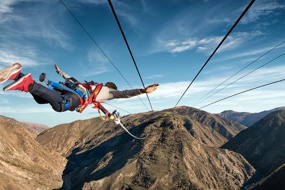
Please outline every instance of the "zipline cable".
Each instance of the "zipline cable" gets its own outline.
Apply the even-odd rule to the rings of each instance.
[[[215,90],[229,80],[233,77],[235,76],[242,71],[263,57],[268,54],[275,49],[281,45],[285,42],[285,39],[284,41],[280,43],[276,46],[271,49],[256,59],[247,65],[231,76],[221,83],[198,100],[194,105],[194,108],[197,104],[198,105],[210,97],[217,93],[217,92],[214,93],[206,98],[205,97]],[[222,88],[223,89],[226,87]]]
[[[132,58],[133,62],[135,66],[141,81],[144,88],[146,88],[143,81],[137,65],[133,55],[131,51],[130,47],[127,40],[122,28],[116,13],[111,1],[112,0],[108,0],[110,6],[115,18],[119,28],[126,44],[130,54]],[[153,110],[152,105],[149,98],[148,94],[146,92],[146,95],[148,99],[152,112]]]
[[[106,104],[115,108],[123,111],[127,113],[131,114],[133,114],[121,108],[115,106],[105,102],[103,103]]]
[[[59,0],[68,11],[71,15],[81,27],[87,35],[93,42],[103,54],[109,61],[117,71],[122,77],[129,86],[133,89],[133,88],[127,80],[115,65],[107,55],[98,44],[90,34],[80,22],[76,17],[66,5],[62,0]],[[145,104],[139,96],[136,96],[139,98],[146,108],[148,110],[147,106]]]
[[[276,81],[262,85],[246,90],[235,94],[229,96],[213,102],[206,105],[202,107],[201,107],[197,109],[201,109],[207,107],[216,103],[224,100],[238,95],[246,92],[254,90],[260,88],[270,85],[280,82],[285,81],[285,79],[281,79],[281,80]]]
[[[254,2],[256,0],[252,0],[240,16],[236,21],[229,31],[228,32],[224,37],[222,40],[210,56],[196,75],[192,81],[186,89],[178,101],[175,106],[176,107],[182,98],[188,90],[192,84],[204,68],[219,48],[223,43],[228,36],[239,22],[251,6]]]
[[[252,73],[268,64],[271,62],[272,62],[277,59],[285,55],[285,53],[282,54],[269,61],[262,65],[250,72],[246,74],[232,82],[220,89],[214,93],[210,96],[209,96],[202,101],[200,103],[204,101],[212,96],[217,93],[231,85],[236,82]]]

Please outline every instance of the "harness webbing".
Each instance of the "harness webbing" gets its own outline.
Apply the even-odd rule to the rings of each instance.
[[[96,102],[96,98],[99,93],[101,90],[103,86],[103,84],[97,84],[94,90],[90,95],[88,99],[89,100],[85,100],[85,103],[82,98],[80,98],[81,102],[81,104],[77,110],[78,112],[82,113],[89,104],[94,103],[94,107],[92,108],[98,107],[96,106],[98,103],[101,104],[98,102]],[[83,86],[89,90],[91,90],[91,88],[89,84],[83,84],[87,86]]]
[[[86,88],[90,93],[91,91],[89,98],[88,96],[88,100],[84,100],[81,92],[81,94],[78,93],[78,90],[73,90],[66,86],[62,84],[57,83],[52,81],[49,81],[49,86],[53,88],[53,89],[60,90],[60,89],[68,91],[78,95],[78,96],[80,100],[80,104],[76,109],[76,111],[82,113],[88,105],[93,103],[95,105],[91,108],[97,109],[99,112],[100,110],[110,119],[112,119],[112,115],[101,103],[96,101],[97,96],[101,90],[103,86],[103,84],[101,83],[97,84],[92,93],[92,90],[91,85],[87,83],[83,83],[77,82],[75,84],[79,85],[79,84]],[[68,106],[65,106],[65,111],[66,111]]]

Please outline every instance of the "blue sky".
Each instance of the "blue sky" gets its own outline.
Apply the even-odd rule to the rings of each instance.
[[[61,69],[81,81],[90,80],[104,83],[110,81],[115,82],[120,89],[142,88],[142,84],[109,5],[107,1],[91,0],[62,0],[65,4],[99,46],[101,51],[93,42],[60,1],[32,0],[5,0],[0,2],[0,69],[19,61],[23,66],[22,73],[31,73],[37,82],[40,73],[45,72],[49,78],[55,81],[62,81],[61,77],[55,73],[53,64],[57,64]],[[246,0],[206,0],[202,1],[190,0],[168,0],[164,1],[142,0],[112,0],[113,4],[135,59],[145,85],[160,83],[160,88],[149,96],[154,111],[174,107],[194,77],[246,7],[250,1]],[[261,56],[285,40],[285,7],[284,0],[256,0],[252,6],[194,82],[178,104],[199,108],[207,104],[228,96],[254,87],[285,78],[285,59],[282,55],[285,51],[285,42],[261,58]],[[98,116],[98,112],[90,107],[81,114],[74,112],[57,113],[48,105],[37,105],[29,93],[14,91],[4,92],[0,90],[0,115],[11,117],[21,121],[35,122],[50,126]],[[236,111],[257,112],[283,106],[285,102],[285,81],[239,95],[204,108],[206,112],[217,113],[230,109]],[[138,98],[112,100],[107,103],[120,108],[121,115],[132,113],[146,112],[151,110],[147,97],[143,95]],[[216,91],[252,71],[252,73],[209,97],[197,105],[198,101],[217,86],[250,63],[252,64],[222,85],[218,87]],[[110,110],[116,109],[109,105],[104,105]],[[1,90],[9,82],[0,85]],[[120,75],[116,68],[120,71],[127,81]]]

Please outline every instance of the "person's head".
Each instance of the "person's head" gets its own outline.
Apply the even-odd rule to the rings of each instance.
[[[116,90],[117,90],[117,86],[112,82],[108,82],[104,85],[107,86],[109,88]]]

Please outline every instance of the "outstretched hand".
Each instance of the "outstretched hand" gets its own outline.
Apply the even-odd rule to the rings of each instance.
[[[61,70],[59,68],[55,63],[54,66],[56,70],[57,73],[59,74]]]
[[[153,84],[151,85],[150,85],[145,88],[145,92],[147,93],[151,93],[156,90],[159,85],[160,84]]]

